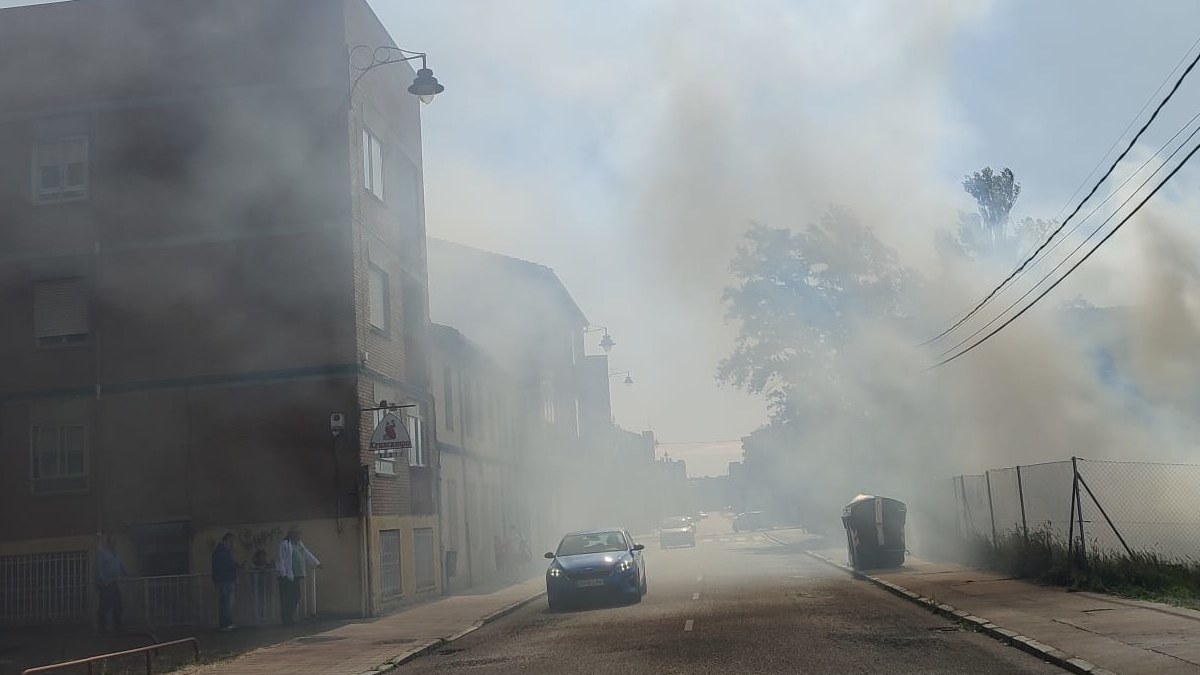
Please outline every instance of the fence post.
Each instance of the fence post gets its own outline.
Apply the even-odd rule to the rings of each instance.
[[[1074,565],[1076,561],[1075,556],[1075,539],[1074,535],[1075,529],[1078,482],[1077,477],[1073,474],[1070,502],[1071,511],[1068,520],[1069,527],[1068,536],[1068,557]]]
[[[1025,544],[1028,545],[1028,532],[1026,516],[1026,511],[1023,494],[1023,481],[1022,477],[1021,466],[1017,465],[1015,469],[1016,473],[1022,525],[1023,537]]]
[[[992,542],[994,548],[998,546],[994,510],[990,477],[990,471],[985,471],[984,475],[987,490]]]
[[[1078,479],[1083,488],[1087,492],[1105,520],[1122,545],[1129,557],[1133,557],[1132,551],[1126,541],[1092,491],[1081,475]]]
[[[1075,501],[1075,511],[1077,514],[1079,529],[1079,547],[1080,559],[1085,569],[1087,565],[1085,532],[1081,498],[1079,487],[1080,479],[1080,475],[1078,471],[1078,457],[1072,457],[1073,480],[1073,493]]]

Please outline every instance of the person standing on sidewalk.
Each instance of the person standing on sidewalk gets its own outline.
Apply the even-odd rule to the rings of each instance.
[[[293,545],[293,573],[296,584],[296,595],[297,601],[306,598],[307,589],[305,582],[309,565],[315,568],[321,567],[320,561],[303,542],[298,530]],[[304,608],[310,607],[310,603],[306,602]]]
[[[115,549],[114,539],[110,534],[102,538],[97,554],[98,621],[98,627],[101,632],[107,632],[107,617],[111,612],[114,633],[122,633],[123,604],[118,581],[128,573]]]
[[[301,587],[308,563],[319,568],[320,562],[316,557],[301,541],[301,530],[293,525],[289,530],[286,538],[281,541],[278,550],[276,569],[279,581],[279,596],[281,620],[284,626],[291,625],[294,621],[300,597]]]
[[[233,533],[226,533],[220,542],[215,546],[212,554],[211,567],[212,580],[218,594],[219,630],[227,632],[236,628],[233,620],[236,584],[239,565],[235,559],[232,549],[234,538]]]

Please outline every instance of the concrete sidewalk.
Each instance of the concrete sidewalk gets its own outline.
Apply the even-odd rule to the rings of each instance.
[[[201,675],[359,675],[382,673],[474,631],[483,625],[544,595],[544,580],[539,577],[489,593],[457,595],[415,606],[381,618],[353,621],[324,632],[297,638],[255,650],[232,660],[187,668],[174,672]]]
[[[1077,673],[1137,675],[1176,675],[1200,673],[1200,612],[1161,604],[1043,586],[953,564],[932,563],[911,558],[903,568],[855,574],[909,600],[966,623],[986,633]],[[844,549],[827,549],[808,553],[854,574],[844,563],[846,556]]]

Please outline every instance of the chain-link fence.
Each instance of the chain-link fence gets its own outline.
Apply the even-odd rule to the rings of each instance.
[[[1200,562],[1200,465],[1097,461],[1077,458],[1065,461],[990,470],[982,475],[963,475],[954,478],[956,505],[960,534],[966,537],[984,537],[993,542],[1008,535],[1027,536],[1029,532],[1047,532],[1056,540],[1088,551],[1119,554],[1150,553],[1169,560]]]

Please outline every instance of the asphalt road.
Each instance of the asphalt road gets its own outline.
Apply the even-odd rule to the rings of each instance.
[[[735,674],[752,673],[921,673],[1023,674],[1064,672],[1056,667],[952,623],[756,533],[732,535],[727,521],[714,518],[701,522],[701,540],[696,548],[659,550],[656,541],[645,541],[649,592],[640,604],[551,612],[542,599],[452,644],[439,652],[401,667],[399,673],[519,673],[526,675],[665,673]]]

